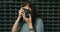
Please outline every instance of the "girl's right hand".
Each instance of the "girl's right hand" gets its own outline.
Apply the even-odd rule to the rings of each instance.
[[[24,13],[23,7],[21,7],[18,12],[19,16],[22,17],[23,11]]]

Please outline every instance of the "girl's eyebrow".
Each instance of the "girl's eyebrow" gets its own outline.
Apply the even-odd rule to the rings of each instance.
[[[25,10],[30,10],[28,9],[22,8]]]

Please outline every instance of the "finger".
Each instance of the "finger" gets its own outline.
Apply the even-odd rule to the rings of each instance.
[[[21,10],[19,11],[22,15],[24,12],[24,11],[21,7]]]
[[[29,19],[31,19],[31,14],[29,14]]]
[[[26,16],[25,18],[25,14],[26,13],[22,14],[22,15],[25,20]]]

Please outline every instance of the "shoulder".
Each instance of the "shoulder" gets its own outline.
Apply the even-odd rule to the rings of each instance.
[[[43,22],[42,18],[38,17],[37,19],[36,17],[36,23],[40,24],[44,23]]]
[[[37,27],[37,28],[42,26],[43,24],[42,18],[38,18],[40,17],[36,18],[35,26]]]
[[[37,16],[36,21],[42,21],[42,18],[38,17]]]

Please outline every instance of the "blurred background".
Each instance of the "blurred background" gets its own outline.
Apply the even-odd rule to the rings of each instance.
[[[38,16],[42,18],[43,19],[44,27],[44,31],[47,32],[60,32],[60,1],[58,0],[29,0],[30,2],[34,4],[37,10],[37,12]],[[11,32],[12,28],[13,25],[18,16],[18,11],[22,5],[24,2],[25,4],[25,0],[0,0],[0,32]]]

